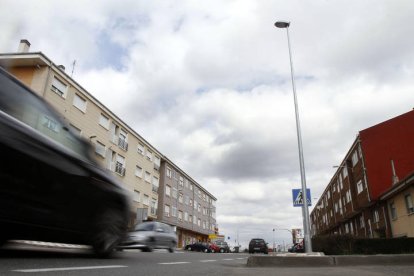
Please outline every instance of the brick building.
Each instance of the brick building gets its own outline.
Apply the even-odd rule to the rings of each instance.
[[[401,184],[399,179],[405,179],[414,172],[414,110],[406,113],[361,131],[342,161],[311,213],[312,235],[325,234],[350,234],[361,237],[390,237],[394,236],[391,224],[388,197],[383,197],[385,192]],[[409,187],[405,193],[411,198]],[[396,196],[398,189],[389,195]],[[406,234],[414,231],[407,229]],[[412,185],[412,180],[406,187]],[[409,216],[413,213],[409,211]]]

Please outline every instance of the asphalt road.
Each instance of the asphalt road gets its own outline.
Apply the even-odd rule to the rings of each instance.
[[[88,250],[75,248],[71,249],[38,247],[27,245],[13,245],[0,250],[0,275],[86,275],[90,276],[97,275],[140,275],[163,276],[172,275],[176,276],[197,275],[330,275],[400,275],[414,275],[414,265],[402,266],[369,266],[347,267],[314,267],[310,268],[304,267],[299,268],[285,267],[251,268],[246,266],[248,255],[243,253],[237,254],[203,253],[178,251],[173,254],[163,250],[147,253],[136,250],[130,250],[119,252],[111,259],[98,259]]]

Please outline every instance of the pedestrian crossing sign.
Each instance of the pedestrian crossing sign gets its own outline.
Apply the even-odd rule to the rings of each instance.
[[[293,202],[293,206],[296,207],[302,207],[303,205],[303,200],[302,189],[292,189]],[[306,194],[308,206],[311,206],[311,198],[310,189],[307,189],[306,192]]]

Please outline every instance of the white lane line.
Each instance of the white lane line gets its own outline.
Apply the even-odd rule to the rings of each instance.
[[[170,262],[168,263],[157,263],[159,264],[164,265],[168,265],[183,264],[187,264],[191,262]]]
[[[34,272],[42,272],[59,271],[78,270],[82,270],[99,269],[118,268],[124,268],[128,266],[118,265],[113,265],[111,266],[95,266],[75,267],[69,267],[53,268],[33,269],[27,269],[11,270],[14,272],[29,272],[27,273]]]
[[[204,263],[205,262],[215,262],[218,260],[201,260],[199,261]]]
[[[242,260],[247,259],[245,257],[243,258],[235,258],[238,260]]]
[[[235,259],[221,259],[224,261],[233,261]]]

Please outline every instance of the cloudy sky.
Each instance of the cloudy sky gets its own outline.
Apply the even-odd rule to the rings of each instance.
[[[291,188],[300,188],[300,178],[295,119],[286,31],[274,27],[275,20],[291,21],[290,34],[302,131],[307,184],[316,200],[323,191],[335,171],[332,166],[340,163],[360,130],[409,111],[414,107],[414,16],[414,2],[401,0],[340,0],[336,1],[274,0],[147,1],[143,0],[61,1],[44,0],[40,1],[0,0],[0,52],[16,52],[20,38],[29,39],[32,51],[41,51],[56,63],[65,65],[68,72],[72,71],[72,62],[76,60],[73,78],[215,196],[218,200],[217,218],[220,230],[233,244],[236,237],[244,246],[252,237],[263,237],[269,242],[284,243],[290,241],[288,230],[271,230],[302,227],[301,209],[292,206]]]

